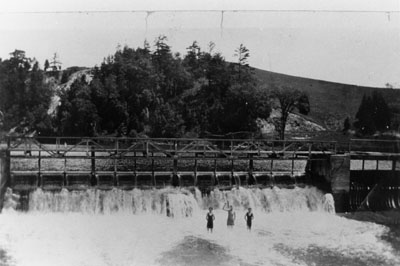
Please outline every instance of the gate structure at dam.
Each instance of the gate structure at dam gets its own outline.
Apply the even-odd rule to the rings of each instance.
[[[396,203],[400,202],[393,193],[400,190],[399,178],[400,168],[398,161],[400,157],[396,142],[385,142],[353,140],[348,143],[338,143],[333,141],[241,139],[173,139],[100,137],[96,138],[80,137],[7,137],[5,142],[1,145],[0,180],[0,203],[7,187],[23,196],[37,188],[54,191],[63,189],[80,190],[91,188],[102,189],[110,189],[114,188],[129,189],[138,188],[142,189],[163,188],[168,186],[183,187],[196,187],[205,193],[215,188],[222,189],[230,189],[237,186],[254,187],[289,187],[309,185],[315,185],[333,194],[339,211],[354,210],[369,204],[368,198],[372,190],[378,191],[390,188]],[[371,161],[375,167],[371,173]],[[384,161],[386,166],[381,168]]]

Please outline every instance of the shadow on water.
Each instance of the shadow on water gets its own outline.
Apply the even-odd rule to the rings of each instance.
[[[208,240],[200,238],[193,236],[186,236],[181,242],[170,250],[162,254],[161,258],[157,262],[161,265],[169,266],[176,265],[205,266],[206,265],[225,266],[232,265],[251,266],[251,265],[244,263],[239,260],[228,254],[225,248]]]
[[[10,261],[10,257],[8,256],[6,251],[0,248],[0,266],[9,266],[13,265]]]
[[[378,258],[364,257],[353,257],[347,256],[338,251],[334,251],[329,249],[317,246],[311,245],[304,249],[296,249],[290,248],[282,244],[280,244],[273,247],[282,254],[293,258],[293,262],[301,265],[326,266],[336,266],[340,265],[357,266],[367,266],[386,265],[395,266],[396,264],[389,263],[383,259]]]

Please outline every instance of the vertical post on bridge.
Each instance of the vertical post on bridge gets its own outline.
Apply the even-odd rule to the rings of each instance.
[[[230,185],[232,186],[234,182],[235,186],[237,182],[236,181],[234,173],[234,158],[232,152],[230,156],[231,166],[231,178]]]
[[[154,153],[152,150],[151,155],[151,169],[152,183],[155,188],[156,185],[155,175],[154,166]]]
[[[295,180],[294,173],[294,159],[295,161],[294,154],[291,161],[291,175],[294,180]]]
[[[137,154],[135,149],[134,151],[134,167],[133,182],[135,188],[137,185]]]
[[[96,173],[96,169],[95,148],[92,144],[91,149],[91,179],[92,177],[90,184],[91,182],[91,186],[96,186],[97,184]]]
[[[36,182],[36,186],[39,187],[40,187],[41,183],[40,181],[41,175],[41,150],[39,150],[38,153],[38,174]]]
[[[218,154],[214,153],[214,158],[215,156],[214,161],[213,170],[213,174],[212,183],[214,187],[217,183],[217,179],[218,181],[217,176],[217,155]]]
[[[2,210],[4,201],[4,197],[6,190],[10,185],[10,151],[7,149],[2,149],[4,150],[0,150],[0,213]]]
[[[249,156],[249,173],[247,177],[247,184],[248,186],[251,182],[252,184],[253,175],[254,163],[253,159],[253,155],[250,151]]]
[[[114,165],[113,182],[113,186],[118,186],[117,173],[118,168],[117,165],[117,157],[119,153],[119,142],[117,137],[115,140],[115,148],[114,161]]]
[[[232,187],[233,183],[236,185],[238,185],[235,183],[237,183],[235,178],[234,171],[234,158],[233,154],[234,146],[232,139],[230,142],[230,154],[231,170],[231,177],[230,184]]]
[[[172,155],[173,155],[173,167],[172,182],[171,182],[173,186],[182,186],[181,181],[178,175],[178,152],[177,154],[178,148],[178,144],[176,140],[174,140],[174,151]]]
[[[199,153],[195,152],[194,171],[194,184],[197,185],[197,170],[198,164],[197,160],[198,154]]]
[[[67,171],[67,157],[65,153],[63,153],[64,159],[63,177],[63,185],[64,187],[69,185]],[[43,186],[43,177],[41,181],[41,186]],[[57,139],[59,143],[59,139],[57,137]],[[59,148],[58,151],[60,151]]]
[[[275,184],[275,178],[273,174],[273,168],[274,162],[274,158],[271,158],[270,169],[270,180],[272,184]]]
[[[178,173],[178,157],[175,153],[173,156],[173,169],[172,178],[172,182],[171,182],[173,186],[181,186],[180,178],[179,177],[177,173]]]

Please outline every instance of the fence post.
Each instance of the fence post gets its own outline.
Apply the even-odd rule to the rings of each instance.
[[[90,154],[91,160],[91,186],[95,186],[97,185],[96,172],[96,157],[95,148],[92,144],[91,147],[91,156]]]
[[[40,185],[40,179],[42,174],[41,171],[41,152],[39,149],[38,154],[38,174],[36,182],[36,186],[39,187]]]
[[[4,199],[4,196],[6,192],[7,188],[10,184],[10,151],[6,149],[2,149],[1,151],[0,149],[0,212],[2,211]]]
[[[254,164],[253,159],[253,154],[251,153],[247,154],[249,155],[249,167],[248,178],[253,175]]]

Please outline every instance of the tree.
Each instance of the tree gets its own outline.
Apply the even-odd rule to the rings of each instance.
[[[166,36],[162,35],[161,35],[156,38],[154,46],[155,46],[155,50],[153,54],[153,59],[156,66],[160,72],[165,71],[172,56],[170,47],[167,43],[168,40]]]
[[[248,49],[242,44],[240,44],[239,48],[236,49],[235,52],[234,56],[238,58],[237,66],[237,70],[238,82],[242,82],[245,75],[242,74],[242,72],[248,72],[249,70],[248,58],[250,57],[250,54]],[[245,76],[248,77],[248,75]]]
[[[61,62],[59,60],[57,53],[54,53],[52,60],[49,64],[51,67],[52,71],[57,72],[55,71],[61,70]]]
[[[53,93],[50,84],[45,81],[44,72],[40,69],[37,61],[27,57],[24,51],[20,50],[16,50],[10,54],[11,56],[9,60],[0,61],[0,109],[4,114],[3,123],[5,131],[14,128],[15,131],[28,131],[47,132],[50,128],[50,119],[47,113]],[[25,128],[22,130],[21,127]]]
[[[356,115],[356,120],[354,124],[355,128],[363,135],[369,135],[374,133],[377,131],[384,131],[389,129],[391,124],[392,112],[386,103],[382,95],[377,91],[373,91],[372,97],[364,95],[359,108]]]
[[[48,71],[47,70],[50,66],[49,62],[46,58],[44,65],[44,71]]]
[[[342,132],[343,131],[345,134],[350,128],[350,121],[348,116],[344,121],[343,128]]]
[[[215,47],[215,43],[211,41],[210,41],[208,45],[208,52],[210,55],[213,54]]]
[[[250,53],[242,44],[238,52],[238,63],[229,63],[218,53],[211,53],[215,45],[210,45],[210,52],[203,52],[195,40],[187,49],[187,53],[183,58],[178,54],[173,54],[165,36],[160,36],[155,40],[152,52],[147,43],[141,48],[119,47],[114,55],[108,56],[99,67],[94,67],[92,81],[88,84],[82,80],[75,82],[71,88],[62,93],[57,117],[60,134],[130,134],[144,134],[154,137],[177,137],[189,132],[204,136],[207,132],[218,135],[239,131],[257,131],[257,118],[267,118],[270,112],[269,100],[266,93],[259,88],[247,62]],[[240,79],[238,73],[238,64],[240,65]]]
[[[376,131],[375,130],[374,124],[372,120],[371,113],[371,109],[372,105],[370,96],[369,98],[364,94],[360,105],[358,110],[356,114],[356,120],[354,123],[354,127],[362,134],[371,134]]]
[[[266,91],[263,88],[251,86],[242,86],[237,84],[230,87],[226,94],[225,100],[223,104],[223,115],[220,122],[224,133],[245,132],[257,132],[258,128],[257,119],[266,119],[270,116],[271,109]]]
[[[191,72],[196,79],[201,77],[203,74],[203,69],[199,66],[201,66],[200,58],[202,54],[201,55],[201,50],[197,42],[198,41],[194,41],[191,46],[190,46],[186,48],[187,52],[187,53],[183,61],[183,65],[187,68],[189,72]]]
[[[281,115],[276,125],[279,134],[279,138],[283,141],[285,134],[285,129],[288,117],[291,112],[296,108],[303,114],[307,114],[310,110],[308,98],[307,94],[291,87],[287,86],[283,86],[279,87],[274,87],[270,96],[277,101],[279,110]]]
[[[63,89],[60,94],[60,104],[57,111],[56,123],[58,130],[58,134],[72,136],[92,136],[96,135],[97,125],[100,120],[96,106],[94,103],[91,91],[85,79],[85,75],[81,79],[74,80],[74,82],[68,90]]]
[[[381,93],[377,92],[379,91],[374,91],[372,95],[373,110],[373,114],[372,114],[374,121],[376,130],[381,131],[385,131],[389,129],[391,123],[392,113]]]
[[[17,60],[21,62],[25,62],[29,61],[29,58],[26,58],[26,54],[25,51],[16,49],[14,51],[10,53],[11,58]]]

